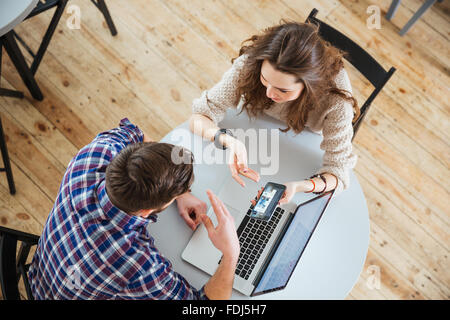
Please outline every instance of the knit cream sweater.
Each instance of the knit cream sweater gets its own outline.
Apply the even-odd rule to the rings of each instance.
[[[324,135],[320,147],[324,152],[322,167],[315,173],[330,173],[335,175],[338,179],[338,184],[334,195],[349,187],[349,170],[355,166],[357,158],[352,152],[352,145],[351,141],[353,134],[352,122],[353,114],[352,104],[339,98],[329,103],[309,112],[306,127],[313,132]],[[228,108],[236,108],[241,100],[236,91],[239,78],[247,57],[246,55],[242,55],[235,60],[231,68],[225,73],[220,81],[209,90],[204,91],[200,98],[194,99],[192,108],[193,112],[207,116],[216,124],[223,119]],[[268,115],[276,119],[286,122],[286,104],[291,102],[283,103],[276,103],[274,102],[270,108],[264,111]],[[335,82],[338,88],[352,92],[350,81],[344,68],[336,75]]]

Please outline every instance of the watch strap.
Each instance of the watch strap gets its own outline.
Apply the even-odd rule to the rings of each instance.
[[[234,136],[231,131],[231,130],[223,128],[217,131],[214,137],[214,145],[218,148],[224,150],[228,148],[224,145],[220,143],[219,139],[220,135],[225,134],[232,136],[230,137],[234,137]]]

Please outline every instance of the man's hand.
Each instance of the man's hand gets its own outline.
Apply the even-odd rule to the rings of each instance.
[[[224,300],[230,298],[235,274],[236,265],[239,257],[240,247],[235,225],[233,216],[228,211],[220,199],[219,199],[208,189],[207,193],[217,218],[218,223],[215,228],[210,218],[206,215],[202,215],[202,220],[208,233],[209,238],[215,247],[223,253],[222,259],[214,274],[206,284],[204,288],[206,296],[211,300],[216,299]]]
[[[207,204],[194,196],[189,192],[185,193],[177,198],[177,204],[178,210],[181,216],[185,221],[188,226],[194,231],[201,222],[201,216],[206,214]]]
[[[218,224],[215,228],[210,218],[206,215],[202,215],[202,220],[208,233],[209,238],[215,247],[223,253],[224,257],[235,263],[236,263],[240,252],[240,247],[233,216],[229,212],[220,199],[211,191],[207,189],[207,193],[212,206],[217,218]]]

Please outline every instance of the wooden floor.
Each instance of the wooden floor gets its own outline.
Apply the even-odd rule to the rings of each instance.
[[[57,193],[61,178],[70,159],[99,132],[117,126],[120,119],[127,116],[157,141],[190,116],[192,100],[218,81],[236,55],[242,40],[283,18],[303,21],[314,6],[319,10],[318,17],[344,32],[372,54],[387,69],[394,65],[398,70],[375,101],[354,142],[355,152],[360,156],[355,171],[366,197],[370,215],[370,244],[365,265],[359,279],[347,299],[450,299],[449,228],[450,135],[449,124],[450,11],[448,4],[435,4],[403,38],[397,33],[421,4],[420,0],[404,0],[391,23],[384,18],[391,0],[378,0],[381,11],[381,29],[368,29],[366,22],[369,16],[366,9],[374,2],[369,0],[342,1],[330,0],[309,1],[289,0],[234,0],[106,1],[119,31],[118,37],[111,37],[102,16],[89,1],[71,0],[68,5],[77,5],[81,10],[81,30],[71,30],[65,25],[71,14],[64,14],[37,74],[37,80],[45,96],[42,102],[34,101],[4,54],[1,86],[25,91],[25,100],[0,97],[0,115],[5,129],[18,193],[14,196],[9,195],[5,175],[0,176],[0,225],[40,234]],[[35,49],[50,18],[50,13],[38,16],[19,25],[15,30]],[[371,86],[349,67],[349,71],[355,95],[361,103],[371,91]]]

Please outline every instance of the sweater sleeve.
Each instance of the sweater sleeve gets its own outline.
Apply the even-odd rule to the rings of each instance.
[[[242,55],[235,60],[231,68],[225,72],[220,81],[210,89],[203,92],[201,96],[193,101],[192,112],[195,113],[204,115],[210,118],[216,125],[223,119],[228,108],[236,108],[239,102],[240,98],[237,93],[237,87],[240,75],[247,57],[246,55]]]
[[[350,170],[356,166],[357,157],[352,151],[352,145],[353,129],[352,125],[353,113],[353,109],[351,103],[341,99],[337,99],[334,105],[331,107],[324,120],[322,129],[323,137],[320,148],[325,151],[323,158],[323,166],[318,170],[317,174],[330,173],[336,176],[338,180],[338,184],[335,190],[335,196],[349,187],[349,176]],[[336,80],[336,83],[339,88],[347,90],[351,93],[351,87],[345,69]]]

